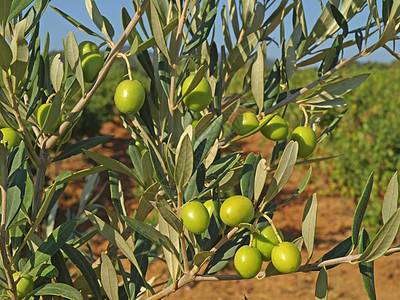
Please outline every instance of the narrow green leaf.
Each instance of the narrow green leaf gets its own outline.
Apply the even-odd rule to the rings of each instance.
[[[53,256],[71,237],[71,235],[75,228],[76,224],[76,220],[71,220],[66,222],[59,226],[53,231],[51,235],[47,237],[35,252],[34,254],[24,267],[22,273],[26,273],[26,271],[39,266]]]
[[[180,248],[179,235],[177,231],[169,224],[167,220],[164,219],[163,215],[159,215],[159,229],[160,233],[167,237],[176,250]],[[178,279],[180,262],[178,256],[170,251],[167,247],[163,246],[162,248],[167,266],[172,280],[174,283],[177,277]]]
[[[318,203],[316,194],[314,193],[309,199],[306,204],[304,209],[302,223],[302,234],[306,248],[308,252],[308,260],[310,260],[312,256],[314,249],[314,244],[316,224]]]
[[[130,261],[130,262],[134,264],[137,269],[140,270],[136,259],[134,255],[132,250],[123,237],[113,228],[98,217],[89,211],[85,211],[88,218],[97,229],[102,236],[106,239],[112,244],[116,246]]]
[[[264,58],[264,54],[262,49],[262,45],[260,44],[257,49],[256,55],[252,66],[251,75],[251,86],[252,92],[258,108],[259,113],[263,110],[264,102],[264,67],[265,63]]]
[[[344,33],[342,33],[344,37],[347,36],[348,32],[348,25],[345,18],[344,17],[335,5],[334,5],[330,3],[326,4],[329,5],[332,12],[334,18],[338,25],[342,28],[343,32]]]
[[[96,26],[103,34],[106,34],[105,30],[104,32],[103,30],[105,29],[105,25],[103,21],[102,15],[99,10],[96,4],[93,0],[85,0],[86,8],[89,15]]]
[[[264,86],[264,111],[268,110],[273,105],[279,94],[280,82],[281,73],[280,70],[280,64],[279,60],[276,60],[274,64],[266,82]]]
[[[71,69],[77,80],[78,81],[83,93],[85,89],[83,74],[80,57],[79,56],[79,51],[77,42],[72,32],[69,32],[67,37],[66,44],[66,58]]]
[[[25,36],[28,36],[31,32],[33,30],[36,28],[46,9],[50,1],[51,0],[37,0],[29,9],[25,16],[23,17],[27,19],[27,28],[25,32]],[[43,56],[47,56],[46,52],[44,50],[43,55]]]
[[[8,44],[2,35],[0,35],[0,50],[1,48],[0,57],[0,68],[6,71],[9,69],[13,56],[12,52],[9,45]]]
[[[155,243],[164,247],[169,251],[179,257],[179,256],[178,252],[176,248],[168,237],[161,233],[153,227],[141,221],[137,220],[127,217],[123,216],[124,219],[130,227],[134,229],[134,230],[147,238]]]
[[[160,22],[159,16],[154,4],[151,0],[150,4],[151,20],[151,27],[155,41],[158,47],[163,54],[164,54],[170,64],[170,58],[168,50],[164,36],[162,26]]]
[[[346,109],[338,114],[335,118],[327,127],[318,138],[318,143],[325,139],[334,129],[343,117],[347,112],[348,110]]]
[[[26,182],[28,174],[26,169],[24,168],[18,171],[7,190],[7,199],[12,201],[7,201],[6,212],[6,228],[8,228],[12,223],[14,219],[19,212],[25,194],[25,190]]]
[[[27,41],[25,39],[25,32],[27,23],[27,19],[23,19],[22,21],[18,22],[15,26],[14,35],[11,41],[10,48],[12,52],[13,56],[10,66],[12,76],[15,76],[17,82],[21,81],[26,71],[28,63],[29,57],[29,50]]]
[[[292,200],[299,194],[303,192],[307,185],[311,176],[312,172],[312,167],[310,167],[307,173],[303,179],[299,186],[296,190],[291,197],[281,204],[278,207],[282,206],[286,204]]]
[[[265,184],[267,177],[267,163],[265,159],[261,159],[258,163],[255,174],[254,189],[254,201],[258,201],[259,198],[265,185]]]
[[[140,41],[137,35],[136,34],[135,39],[132,40],[132,48],[134,48],[134,46],[136,38],[139,43],[140,43],[137,47],[136,51],[134,52],[131,51],[132,54],[136,52],[141,52],[157,44],[156,43],[154,37],[154,36],[144,42]],[[178,18],[176,18],[172,20],[164,27],[163,28],[163,32],[164,40],[170,32],[175,29],[178,24]]]
[[[156,178],[158,182],[170,199],[174,199],[173,192],[172,194],[172,189],[169,183],[165,172],[155,152],[150,144],[148,144],[149,152],[152,165],[155,172]]]
[[[354,247],[356,247],[358,243],[359,234],[361,226],[362,221],[366,210],[372,189],[373,181],[373,173],[371,173],[364,188],[364,190],[358,203],[354,214],[352,226],[352,240]]]
[[[168,224],[174,228],[174,230],[178,232],[178,233],[182,233],[183,231],[183,225],[181,221],[177,216],[171,209],[170,206],[166,200],[162,201],[162,200],[156,203],[156,205],[157,209],[163,218]]]
[[[240,34],[238,16],[238,9],[239,9],[236,3],[236,0],[228,0],[228,4],[230,17],[232,23],[232,27],[236,38],[238,39]]]
[[[7,21],[9,21],[11,20],[19,14],[34,1],[32,0],[16,0],[8,1],[10,0],[5,0],[5,2],[12,2]]]
[[[315,299],[318,300],[324,300],[328,299],[328,279],[327,272],[325,267],[321,268],[321,269],[317,278],[316,284],[315,295]]]
[[[353,247],[351,237],[349,237],[343,241],[336,246],[331,250],[330,251],[323,255],[324,256],[317,261],[320,262],[328,260],[342,257],[346,256],[352,251]],[[326,269],[330,269],[335,267],[339,265],[337,264],[338,265],[333,265],[326,267]],[[319,270],[320,268],[316,269]]]
[[[55,296],[64,297],[65,299],[78,300],[82,300],[84,299],[80,292],[73,287],[67,284],[61,283],[48,283],[37,288],[29,295],[32,296]]]
[[[61,54],[59,52],[53,59],[51,66],[50,72],[51,80],[52,83],[55,91],[58,92],[60,89],[63,83],[64,73],[64,65],[60,58]]]
[[[80,170],[74,173],[72,173],[65,177],[61,180],[56,182],[57,185],[62,184],[82,178],[84,178],[90,175],[94,174],[107,170],[108,168],[102,165],[98,166],[96,166],[86,169]]]
[[[223,6],[222,11],[221,9],[222,28],[224,39],[225,45],[228,52],[232,51],[233,47],[232,44],[232,40],[229,28],[230,22],[229,24],[228,18],[226,6]]]
[[[256,169],[259,163],[261,158],[259,155],[257,156],[252,153],[250,153],[246,158],[243,165],[242,169],[240,183],[239,181],[240,186],[241,194],[246,197],[250,199],[253,199],[254,195],[254,189],[255,175]]]
[[[186,45],[183,51],[184,55],[190,52],[203,44],[203,43],[208,37],[214,24],[217,13],[217,6],[216,6],[208,12],[203,18],[202,22],[199,26],[197,30],[193,35],[191,39]]]
[[[210,175],[211,179],[213,179],[207,187],[199,193],[198,197],[200,198],[205,195],[213,189],[218,186],[218,185],[232,169],[240,159],[242,153],[238,152],[240,153],[233,153],[215,162],[219,164],[219,161],[223,161],[223,166],[216,172],[212,175]]]
[[[119,299],[118,294],[118,281],[117,274],[115,270],[112,262],[110,258],[103,252],[101,254],[101,280],[103,288],[109,300],[117,300]]]
[[[119,217],[120,222],[121,221],[123,225],[125,223],[121,217],[123,215],[127,215],[127,213],[124,204],[125,206],[124,193],[123,195],[122,185],[117,172],[111,170],[110,169],[108,173],[109,177],[110,187],[110,192],[111,200],[118,217]]]
[[[59,276],[59,273],[57,269],[54,265],[46,264],[42,264],[40,267],[30,271],[29,274],[29,275],[33,277],[42,276],[40,277],[54,278]]]
[[[342,98],[331,99],[327,100],[322,98],[317,97],[319,98],[312,98],[314,99],[301,103],[306,106],[310,106],[314,108],[321,108],[325,109],[332,108],[339,108],[347,105],[347,102]]]
[[[7,20],[8,21],[10,13],[12,12],[11,9],[13,0],[0,0],[0,28],[5,28],[6,24]],[[16,2],[15,0],[14,2]]]
[[[128,150],[130,158],[131,158],[132,164],[134,168],[143,181],[144,181],[143,171],[142,166],[142,161],[141,163],[142,157],[141,151],[139,148],[135,143],[135,140],[131,140],[129,144]]]
[[[175,180],[178,190],[181,190],[183,186],[187,185],[189,181],[193,171],[193,152],[192,143],[189,136],[188,132],[185,132],[181,138],[178,144],[176,151],[174,176]]]
[[[135,219],[139,221],[144,221],[153,208],[153,205],[149,201],[153,201],[158,191],[159,186],[156,182],[148,188],[143,192],[142,196],[139,201],[139,204],[137,210],[136,209]]]
[[[103,40],[103,41],[107,41],[106,38],[105,38],[89,29],[89,28],[83,25],[79,22],[68,15],[62,11],[52,6],[50,6],[55,12],[59,14],[69,22],[77,28],[84,32],[88,34],[99,38]]]
[[[398,182],[397,172],[395,172],[395,173],[392,177],[388,185],[382,206],[382,213],[383,223],[386,223],[390,217],[394,214],[398,207],[398,195],[399,191]]]
[[[364,287],[367,293],[368,297],[372,300],[376,300],[376,296],[374,280],[374,261],[370,261],[372,262],[368,262],[360,263],[359,266],[360,273],[363,281]],[[361,233],[360,237],[358,253],[363,253],[367,247],[370,242],[369,237],[367,232],[364,228]]]
[[[276,171],[268,187],[266,195],[264,201],[267,202],[271,201],[281,190],[286,183],[290,176],[292,172],[297,159],[298,143],[291,140],[287,145],[283,153],[279,163]]]
[[[242,67],[247,61],[252,52],[254,51],[260,41],[263,37],[263,29],[254,32],[244,37],[242,41],[234,47],[234,48],[229,54],[227,60],[227,64],[229,68],[229,73],[233,73]]]
[[[83,149],[84,154],[95,161],[109,168],[110,169],[126,175],[130,177],[136,181],[140,186],[144,185],[140,178],[131,169],[120,162],[116,160],[98,153],[90,151]]]
[[[390,19],[388,23],[385,25],[384,30],[378,41],[375,44],[370,52],[371,53],[380,48],[385,44],[391,39],[394,37],[396,30],[396,24],[395,20]]]
[[[399,230],[400,220],[400,209],[397,209],[396,211],[383,226],[379,231],[363,253],[357,260],[357,262],[369,262],[374,260],[382,256],[389,248],[392,244]]]
[[[84,255],[79,250],[67,243],[61,248],[65,253],[69,259],[73,262],[80,271],[87,281],[96,299],[102,299],[101,293],[101,289],[97,279],[97,276],[91,265]]]
[[[219,115],[208,127],[196,140],[193,147],[194,151],[194,165],[193,169],[196,170],[204,159],[218,137],[221,131],[223,117]]]
[[[201,252],[200,252],[195,255],[193,260],[195,265],[199,267],[209,258],[216,253],[212,251],[203,251]]]
[[[358,86],[366,80],[369,76],[369,74],[361,74],[356,76],[331,83],[324,86],[312,96],[308,98],[304,99],[304,102],[315,100],[322,97],[322,100],[333,100],[339,98],[352,90]]]
[[[60,161],[75,155],[81,154],[84,149],[90,149],[94,147],[104,143],[112,139],[115,136],[109,135],[105,135],[107,136],[100,136],[94,137],[79,141],[76,143],[70,146],[58,155],[51,161],[53,162]]]

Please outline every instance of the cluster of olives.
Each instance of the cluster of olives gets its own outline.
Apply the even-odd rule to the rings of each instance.
[[[234,257],[234,266],[239,275],[245,278],[252,278],[260,272],[263,261],[271,261],[275,268],[282,273],[291,273],[296,271],[299,267],[301,263],[301,253],[295,245],[289,242],[279,242],[284,239],[282,233],[278,230],[280,237],[280,241],[270,225],[261,229],[259,234],[254,234],[252,246],[243,246],[238,249]],[[184,225],[188,231],[196,234],[200,234],[206,231],[210,223],[210,218],[214,210],[214,205],[212,200],[208,200],[203,204],[198,201],[192,201],[187,203],[182,207],[180,216]],[[235,227],[242,223],[249,223],[254,217],[254,208],[251,200],[243,196],[237,195],[228,198],[222,204],[220,208],[220,218],[222,222],[228,226]]]
[[[280,242],[274,232],[273,228],[270,226],[266,226],[260,230],[260,234],[255,233],[253,239],[252,246],[243,246],[239,248],[235,254],[234,261],[234,265],[237,272],[244,278],[253,278],[260,272],[263,261],[271,261],[276,270],[277,270],[281,273],[286,274],[297,271],[301,263],[301,254],[297,247],[292,243],[285,241]],[[279,235],[282,241],[283,239],[283,234],[277,229]]]
[[[99,53],[98,48],[96,44],[90,41],[85,41],[78,44],[79,50],[79,54],[81,61],[84,80],[85,82],[90,83],[94,81],[102,67],[103,67],[104,61],[102,57]]]
[[[299,126],[291,133],[291,140],[297,141],[299,145],[298,154],[299,157],[304,158],[310,156],[313,152],[316,146],[317,140],[315,133],[309,126]],[[289,127],[287,122],[283,118],[278,115],[274,115],[269,121],[269,116],[264,117],[260,124],[267,122],[259,131],[268,139],[275,141],[283,140],[288,137],[289,131]],[[232,124],[232,127],[235,132],[240,135],[244,135],[255,129],[260,125],[255,114],[251,112],[245,112],[235,117]]]

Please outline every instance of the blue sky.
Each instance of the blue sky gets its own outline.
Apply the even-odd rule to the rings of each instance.
[[[75,35],[78,41],[88,40],[92,40],[98,43],[101,41],[97,38],[89,36],[76,28],[64,19],[49,7],[46,11],[43,17],[41,27],[41,39],[44,39],[47,31],[50,33],[50,47],[53,51],[62,49],[62,38],[67,36],[68,32],[72,31]],[[101,13],[106,16],[113,25],[115,31],[115,35],[114,39],[116,39],[122,34],[123,30],[121,20],[121,9],[123,5],[132,16],[134,13],[132,6],[132,0],[97,0],[96,2]],[[52,0],[50,4],[56,7],[82,23],[94,31],[99,33],[96,27],[91,20],[86,8],[84,0]],[[308,31],[310,31],[314,22],[318,17],[321,11],[318,0],[304,0],[303,3],[307,21]],[[378,50],[368,57],[362,59],[361,62],[372,61],[389,62],[395,59],[385,50]],[[349,23],[349,31],[364,25],[368,16],[368,7],[360,15]],[[216,19],[216,28],[221,29],[216,31],[216,41],[223,41],[221,19],[219,14]],[[267,55],[271,60],[276,58],[281,55],[277,46],[269,46]],[[345,50],[345,58],[350,56],[356,53],[356,46]],[[287,23],[291,25],[291,20],[288,18]],[[278,35],[272,36],[279,39]],[[226,3],[226,1],[222,0],[221,3]]]

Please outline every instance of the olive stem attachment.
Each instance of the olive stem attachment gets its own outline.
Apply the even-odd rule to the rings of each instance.
[[[127,67],[128,76],[129,80],[133,80],[131,69],[130,63],[128,58],[126,54],[122,53],[118,53],[118,57],[123,58],[125,62]]]
[[[308,114],[306,110],[304,105],[300,104],[299,103],[299,108],[302,112],[304,116],[305,122],[304,121],[304,126],[308,126],[309,119]]]
[[[275,235],[277,238],[279,242],[280,243],[284,242],[283,241],[278,232],[277,229],[274,224],[271,218],[265,213],[264,215],[263,213],[263,217],[267,219],[267,220],[271,226]]]

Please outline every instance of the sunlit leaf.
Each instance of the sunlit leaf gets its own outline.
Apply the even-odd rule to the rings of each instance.
[[[399,192],[397,172],[392,176],[392,177],[388,185],[384,199],[382,205],[382,214],[383,224],[384,222],[385,224],[398,208],[398,194]]]
[[[110,300],[117,300],[119,299],[118,294],[118,281],[117,274],[112,263],[111,259],[103,252],[101,254],[101,280],[103,288],[107,296]]]
[[[372,189],[373,181],[373,173],[371,173],[364,188],[363,192],[359,201],[357,205],[353,220],[352,229],[352,240],[354,247],[356,247],[358,243],[358,239],[362,221],[366,210]]]
[[[251,73],[251,86],[252,92],[258,108],[259,113],[263,110],[264,102],[264,67],[265,63],[264,54],[262,50],[262,45],[259,45],[254,60]]]
[[[94,295],[99,299],[101,298],[101,291],[100,286],[98,282],[96,274],[93,269],[91,265],[85,256],[79,250],[67,243],[62,246],[62,249],[70,260],[73,262],[82,273],[87,281]]]
[[[315,299],[318,300],[323,300],[328,299],[328,283],[327,272],[325,268],[326,267],[322,268],[321,269],[317,278],[316,284],[315,295]]]
[[[151,18],[151,27],[154,37],[154,38],[159,50],[164,54],[168,61],[169,62],[170,62],[170,58],[163,32],[163,29],[159,19],[159,17],[153,2],[151,0],[150,4]]]
[[[41,296],[57,296],[62,297],[66,299],[77,300],[82,300],[84,299],[80,292],[73,287],[67,284],[61,283],[49,283],[44,285],[43,285],[35,289],[30,295]]]
[[[68,15],[62,11],[52,6],[50,6],[55,12],[59,14],[73,25],[77,28],[86,33],[90,35],[95,36],[103,40],[104,41],[106,41],[106,39],[100,35],[94,32],[87,27],[83,25],[79,22]]]
[[[212,27],[214,26],[215,19],[217,14],[217,7],[215,7],[209,11],[203,18],[202,22],[199,26],[197,30],[194,34],[191,40],[188,42],[183,51],[185,54],[195,49],[203,43],[208,37]]]
[[[112,139],[115,136],[109,135],[105,135],[107,136],[98,136],[78,141],[78,142],[72,145],[71,145],[53,159],[52,162],[60,161],[75,155],[82,153],[84,149],[90,149],[94,147],[104,143]]]
[[[365,289],[370,300],[375,300],[376,298],[375,286],[374,281],[374,261],[369,262],[359,263],[359,269],[363,282]],[[364,228],[360,235],[360,237],[358,253],[363,253],[367,247],[370,242],[369,237],[367,232]]]
[[[66,46],[67,44],[66,53],[66,58],[70,67],[72,71],[79,83],[83,92],[85,89],[83,74],[80,57],[79,56],[79,50],[77,42],[72,32],[69,32],[67,37]]]
[[[185,133],[181,138],[178,144],[176,151],[176,155],[174,175],[176,184],[179,190],[188,183],[192,174],[193,168],[193,151],[192,144],[190,139],[189,134]]]
[[[302,234],[306,248],[308,252],[308,259],[311,259],[314,249],[314,244],[316,224],[318,203],[316,194],[314,193],[309,199],[306,204],[304,209],[302,223]]]
[[[382,256],[389,248],[392,244],[399,230],[400,220],[400,209],[397,209],[396,211],[383,226],[376,235],[361,256],[357,260],[357,262],[369,262],[374,260]]]
[[[140,270],[137,262],[132,250],[128,244],[122,236],[113,228],[98,217],[89,211],[85,211],[86,215],[91,222],[97,229],[100,234],[112,244],[118,247],[119,250],[128,258],[130,262],[134,264],[137,269]]]
[[[256,202],[259,198],[265,185],[265,184],[267,177],[267,163],[265,159],[261,159],[258,163],[255,174],[254,189],[254,199]]]
[[[95,161],[109,168],[110,169],[126,175],[130,177],[136,181],[139,185],[143,186],[143,184],[141,180],[130,168],[118,161],[114,159],[100,154],[95,152],[90,151],[83,149],[84,154]]]
[[[141,221],[136,220],[128,217],[123,217],[127,224],[137,232],[144,236],[155,243],[162,246],[172,253],[178,257],[179,255],[177,249],[171,241],[167,236],[161,233],[153,227]]]
[[[264,201],[267,202],[271,201],[281,190],[288,180],[292,172],[297,159],[298,146],[297,142],[290,141],[287,145],[280,160],[278,167],[268,187],[266,195]]]
[[[55,91],[58,92],[60,89],[63,83],[64,75],[64,65],[60,58],[61,54],[59,52],[53,59],[51,66],[50,73],[52,83]]]
[[[0,57],[0,67],[4,70],[8,70],[10,66],[13,56],[12,52],[9,45],[8,44],[2,35],[0,35],[0,50],[1,48]]]

